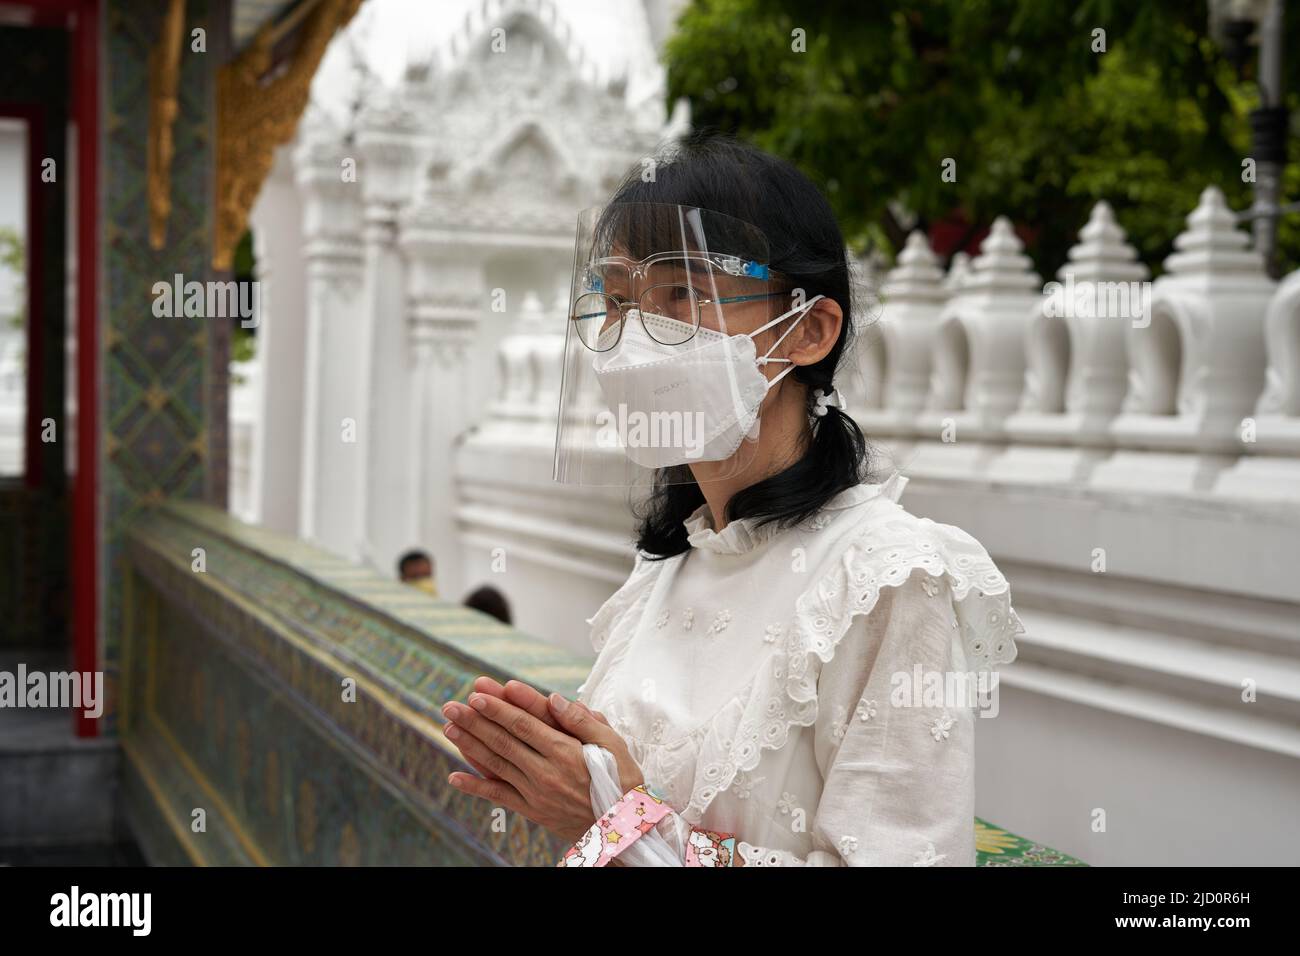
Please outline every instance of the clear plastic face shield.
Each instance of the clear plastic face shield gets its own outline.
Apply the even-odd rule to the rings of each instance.
[[[757,227],[729,216],[694,207],[653,203],[613,203],[580,213],[565,344],[554,475],[557,481],[589,485],[624,486],[695,481],[692,465],[706,477],[720,480],[743,473],[754,460],[764,398],[773,382],[794,365],[780,361],[772,337],[759,335],[770,328],[785,334],[815,300],[794,307],[786,284],[769,270],[767,241]],[[759,336],[766,346],[761,354],[750,336]]]

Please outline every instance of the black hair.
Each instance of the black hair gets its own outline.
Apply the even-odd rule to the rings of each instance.
[[[813,183],[790,163],[717,131],[703,130],[690,134],[656,161],[654,178],[646,182],[638,165],[621,183],[610,203],[668,203],[696,206],[756,225],[767,237],[770,269],[784,278],[787,291],[801,289],[806,299],[820,294],[838,303],[844,316],[840,336],[828,354],[816,364],[797,366],[791,375],[812,390],[832,391],[834,373],[852,336],[852,286],[844,238],[829,203]],[[726,506],[726,521],[756,517],[759,525],[775,522],[785,528],[811,517],[838,493],[865,480],[868,444],[855,420],[831,405],[817,424],[805,455],[788,467],[734,494]],[[686,465],[657,471],[651,495],[639,508],[638,547],[648,558],[663,559],[690,549],[683,523],[705,500]]]
[[[417,549],[413,549],[406,552],[398,559],[398,567],[399,577],[404,576],[408,564],[421,560],[428,561],[431,569],[435,566],[432,557],[425,551]]]
[[[511,613],[508,601],[502,593],[494,587],[489,585],[485,585],[478,588],[466,597],[463,605],[487,614],[506,624],[511,624]]]

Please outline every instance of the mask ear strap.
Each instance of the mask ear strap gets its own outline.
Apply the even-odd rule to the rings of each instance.
[[[802,311],[805,315],[818,300],[823,299],[824,295],[820,294],[800,305],[777,317],[750,333],[750,337],[762,332],[797,312]],[[794,330],[798,323],[797,320],[776,340],[765,355],[757,360],[760,365],[773,361],[790,361],[787,359],[773,359],[768,357],[780,344],[782,340]],[[772,380],[773,385],[781,377],[778,376]],[[787,369],[782,375],[792,369]],[[800,320],[805,316],[801,315]]]
[[[797,366],[788,359],[763,359],[762,362],[772,361],[790,362],[790,366],[772,378],[768,383],[767,388],[769,389],[774,386],[784,377],[795,370]]]
[[[782,340],[797,326],[798,320],[781,335],[764,356],[757,359],[758,365],[764,365],[770,362],[786,362],[790,366],[775,376],[768,382],[767,389],[769,390],[774,386],[784,377],[795,370],[797,366],[791,360],[784,358],[770,358],[771,352],[777,348]],[[778,323],[796,312],[802,311],[805,316],[818,300],[822,299],[825,295],[819,294],[801,305],[772,320],[750,334],[752,336]]]
[[[756,360],[759,365],[763,365],[773,362],[788,363],[789,367],[772,378],[766,387],[770,390],[774,386],[784,377],[795,370],[796,366],[792,360],[784,358],[770,358],[770,353],[778,347],[780,343],[797,325],[797,320],[777,340],[765,355]],[[759,331],[780,321],[797,311],[801,310],[805,313],[823,296],[819,295],[800,306],[779,317],[758,330]]]

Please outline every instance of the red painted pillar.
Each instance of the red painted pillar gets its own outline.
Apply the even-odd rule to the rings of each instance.
[[[99,0],[80,0],[76,7],[72,41],[74,73],[72,85],[73,109],[77,131],[77,358],[76,383],[78,410],[76,458],[77,470],[73,487],[70,555],[72,566],[74,669],[80,672],[98,671],[99,587],[99,455],[100,421],[98,374],[99,345],[98,328],[99,211],[98,207],[101,14]],[[76,711],[76,735],[90,738],[98,735],[98,722]]]

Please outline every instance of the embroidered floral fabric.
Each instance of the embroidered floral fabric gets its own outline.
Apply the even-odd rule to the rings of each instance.
[[[740,520],[715,533],[704,507],[687,521],[692,550],[663,562],[639,559],[628,581],[590,620],[597,661],[578,695],[622,733],[648,781],[679,813],[659,826],[693,826],[738,834],[736,850],[747,865],[974,865],[974,704],[991,689],[991,669],[1015,658],[1015,636],[1024,631],[1010,604],[1008,584],[979,543],[957,528],[915,517],[897,504],[905,478],[886,483],[848,489],[801,527],[784,529]]]

